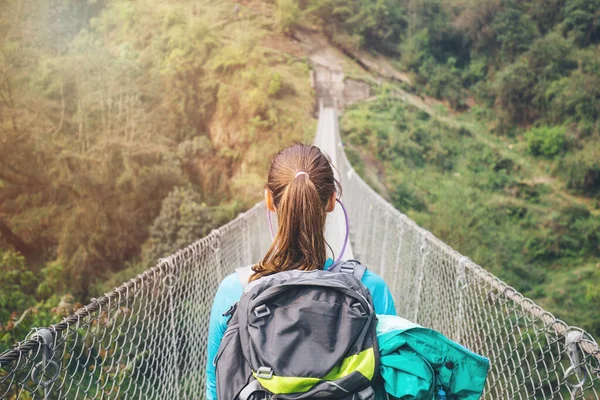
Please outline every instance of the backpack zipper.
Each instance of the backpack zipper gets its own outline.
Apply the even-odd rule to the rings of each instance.
[[[267,289],[257,297],[250,302],[248,309],[248,315],[250,315],[251,310],[254,309],[254,305],[286,290],[290,287],[298,286],[302,287],[311,286],[317,286],[335,289],[345,294],[358,300],[368,307],[369,312],[373,315],[373,309],[365,297],[356,291],[351,289],[344,285],[331,282],[324,283],[320,282],[301,282],[287,283],[287,282]]]

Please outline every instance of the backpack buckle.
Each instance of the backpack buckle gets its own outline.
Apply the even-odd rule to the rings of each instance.
[[[270,314],[270,311],[268,307],[264,304],[262,304],[254,309],[253,311],[255,315],[257,318],[261,318],[266,316]]]
[[[340,266],[340,272],[344,273],[353,274],[354,274],[355,269],[355,265],[354,264],[346,263]]]
[[[361,392],[357,393],[359,399],[364,400],[374,399],[375,398],[375,394],[373,388],[370,386],[368,386],[368,387],[362,390]]]
[[[356,310],[356,311],[360,313],[361,316],[363,316],[367,314],[367,313],[363,306],[359,303],[356,303],[352,305],[351,308]]]
[[[259,367],[256,373],[257,378],[267,379],[271,379],[273,375],[273,371],[271,368],[262,366],[264,367]]]
[[[222,314],[225,317],[229,317],[233,315],[237,309],[238,303],[236,303],[230,307],[226,312]]]

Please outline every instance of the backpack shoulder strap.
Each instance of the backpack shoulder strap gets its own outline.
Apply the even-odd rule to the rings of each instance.
[[[240,267],[235,270],[235,272],[244,289],[245,289],[248,284],[249,279],[253,272],[252,270],[252,266],[248,266]]]
[[[343,262],[339,263],[333,267],[330,271],[334,272],[338,272],[347,273],[354,275],[360,282],[363,276],[367,269],[366,266],[362,265],[359,261],[355,260],[348,260]]]
[[[335,272],[348,273],[353,275],[360,281],[361,281],[367,269],[367,267],[363,265],[357,260],[348,260],[339,263],[333,267],[330,271]],[[251,264],[248,266],[240,267],[235,270],[235,272],[244,289],[246,288],[249,282],[248,281],[253,272]]]

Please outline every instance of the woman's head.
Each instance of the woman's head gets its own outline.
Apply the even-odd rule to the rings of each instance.
[[[335,179],[329,159],[322,153],[318,147],[299,144],[294,144],[278,153],[273,160],[269,171],[265,194],[267,206],[270,210],[276,212],[278,217],[278,229],[273,242],[264,259],[253,268],[255,272],[251,280],[277,272],[295,269],[308,270],[322,269],[326,259],[326,245],[324,233],[326,214],[334,208],[336,195],[339,191],[339,184]]]

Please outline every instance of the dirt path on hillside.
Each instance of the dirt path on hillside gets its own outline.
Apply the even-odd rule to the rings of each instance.
[[[318,98],[323,100],[326,106],[334,106],[339,110],[343,109],[345,104],[344,100],[345,78],[340,57],[337,53],[337,49],[329,44],[326,38],[319,34],[311,33],[297,33],[295,36],[300,42],[305,51],[308,55],[313,67],[312,84],[315,89]]]
[[[343,51],[330,44],[322,34],[310,32],[300,32],[293,35],[301,44],[313,65],[314,71],[314,85],[318,95],[325,97],[330,96],[341,111],[344,106],[355,102],[368,100],[372,98],[373,93],[362,86],[356,84],[356,80],[346,79],[342,66],[344,58],[350,58],[366,71],[385,79],[389,79],[410,84],[411,80],[407,75],[394,69],[390,62],[381,56],[373,56],[365,53],[355,52],[351,54],[347,51]],[[439,116],[433,107],[444,103],[429,96],[412,94],[400,88],[395,88],[392,95],[428,113],[437,117],[450,125],[457,126],[457,122],[451,118]]]
[[[346,51],[342,51],[330,44],[324,36],[318,33],[306,32],[296,34],[295,36],[313,64],[314,75],[312,79],[318,96],[331,106],[336,106],[341,112],[347,105],[362,101],[375,100],[369,84],[346,78],[343,69],[344,59],[350,58],[368,72],[375,74],[384,79],[393,80],[410,84],[410,79],[407,75],[395,70],[389,61],[381,56],[377,57],[367,54],[358,53],[350,54]],[[469,130],[471,134],[487,146],[497,151],[504,157],[511,157],[515,155],[511,144],[493,139],[479,132],[479,127],[467,121],[459,121],[455,118],[461,113],[450,111],[445,103],[429,96],[414,94],[400,88],[394,88],[393,96],[427,113],[432,117],[454,128],[464,128]],[[547,174],[546,170],[519,156],[520,161],[529,169],[534,176],[531,182],[546,184],[552,188],[554,193],[568,202],[589,206],[589,199],[567,193],[559,180]],[[382,166],[373,158],[364,159],[366,165],[365,174],[378,192],[388,199],[390,198],[388,191],[383,183],[383,175]],[[441,105],[445,108],[450,115],[444,115],[440,114]]]
[[[301,43],[313,66],[313,86],[317,92],[317,96],[324,101],[326,105],[334,106],[342,112],[347,105],[366,100],[373,95],[371,87],[368,83],[354,79],[351,79],[345,76],[343,65],[347,58],[339,49],[331,45],[325,37],[321,34],[313,32],[297,32],[294,37]]]

